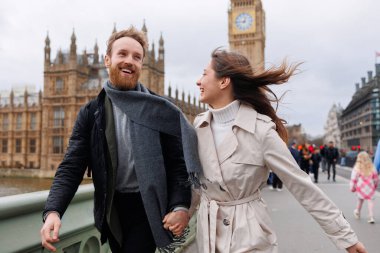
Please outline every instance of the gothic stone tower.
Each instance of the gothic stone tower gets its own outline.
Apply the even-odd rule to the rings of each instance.
[[[66,147],[78,112],[81,106],[96,96],[99,92],[103,81],[106,81],[107,73],[103,63],[99,60],[98,47],[96,42],[92,53],[87,53],[85,49],[82,54],[77,54],[76,36],[73,30],[69,51],[64,52],[60,49],[57,53],[55,59],[51,62],[51,55],[50,40],[48,36],[45,41],[44,74],[44,89],[42,103],[41,156],[41,169],[50,170],[55,170],[57,166],[61,161]]]
[[[104,64],[103,57],[99,55],[99,49],[96,42],[92,52],[83,51],[81,55],[77,53],[76,36],[74,31],[71,36],[71,44],[68,51],[58,50],[55,60],[51,60],[51,54],[50,39],[48,35],[45,40],[44,59],[44,89],[42,101],[41,158],[41,169],[48,170],[55,170],[62,160],[75,121],[80,108],[90,100],[96,97],[104,84],[108,78],[108,73]],[[165,75],[164,68],[165,64],[164,59],[164,41],[161,34],[159,42],[158,57],[156,57],[154,43],[145,57],[140,81],[148,88],[159,95],[164,95],[164,79]],[[142,30],[147,33],[145,22]],[[116,28],[112,31],[116,33]]]
[[[247,57],[254,68],[260,70],[264,70],[264,60],[265,38],[265,13],[263,9],[261,0],[231,0],[230,7],[228,12],[229,22],[229,42],[230,50],[241,53]]]

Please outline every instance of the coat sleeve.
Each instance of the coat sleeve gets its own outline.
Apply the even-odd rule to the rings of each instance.
[[[380,173],[380,141],[379,139],[378,144],[376,150],[375,156],[374,159],[374,164],[376,169],[379,175]]]
[[[188,181],[188,175],[184,159],[182,145],[180,138],[172,135],[161,133],[161,143],[167,177],[168,191],[168,207],[170,211],[179,206],[189,208],[191,203],[191,189],[190,184]]]
[[[58,167],[47,199],[43,213],[43,217],[48,211],[55,211],[59,213],[61,218],[75,194],[82,180],[88,164],[88,158],[90,154],[89,150],[90,134],[88,124],[90,124],[88,118],[88,111],[86,107],[82,107],[78,115],[70,138],[68,147],[62,162]]]
[[[347,248],[357,243],[358,240],[356,235],[344,217],[342,213],[320,188],[313,184],[309,176],[299,168],[285,144],[274,129],[274,123],[263,135],[262,144],[265,165],[270,169],[281,179],[287,188],[297,200],[310,214],[319,224],[328,236],[339,249]]]
[[[379,178],[377,173],[375,171],[373,174],[373,177],[375,189],[378,187],[379,183]]]

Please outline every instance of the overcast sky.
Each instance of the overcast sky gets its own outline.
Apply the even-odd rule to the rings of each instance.
[[[228,46],[227,12],[229,4],[229,0],[194,0],[190,1],[168,0],[146,0],[142,1],[118,0],[97,1],[83,0],[78,1],[72,0],[1,0],[0,13],[0,90],[9,89],[13,86],[32,85],[40,89],[43,85],[43,56],[44,42],[48,30],[51,43],[53,60],[58,49],[69,50],[70,38],[74,27],[77,40],[77,52],[81,53],[85,49],[92,52],[96,40],[101,52],[105,52],[105,43],[112,30],[115,22],[118,30],[133,25],[141,28],[145,18],[149,42],[157,45],[161,31],[165,42],[165,85],[171,84],[172,86],[198,96],[199,92],[195,85],[209,59],[210,52],[215,48],[221,46]],[[334,103],[340,103],[345,109],[355,90],[355,83],[360,81],[360,77],[367,77],[367,70],[374,70],[376,50],[380,52],[380,34],[377,27],[380,22],[380,0],[262,0],[266,14],[266,65],[279,64],[285,57],[291,62],[305,62],[301,67],[302,72],[280,89],[275,89],[278,95],[288,91],[280,106],[279,114],[291,124],[301,123],[307,133],[314,135],[322,134],[328,112]]]

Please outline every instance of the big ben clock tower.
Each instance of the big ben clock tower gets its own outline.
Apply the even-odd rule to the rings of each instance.
[[[254,68],[260,70],[264,70],[264,60],[265,38],[265,14],[262,5],[261,0],[231,0],[230,7],[228,12],[229,22],[229,42],[230,50],[241,53],[247,57]]]

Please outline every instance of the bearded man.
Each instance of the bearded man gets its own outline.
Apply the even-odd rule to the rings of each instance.
[[[112,34],[108,41],[105,63],[109,73],[109,79],[96,99],[92,100],[80,110],[70,139],[68,148],[63,160],[57,170],[43,213],[44,224],[40,232],[43,247],[53,251],[57,250],[53,244],[59,240],[58,235],[62,217],[77,189],[87,168],[91,172],[95,189],[94,198],[94,215],[96,228],[100,231],[102,244],[108,240],[112,252],[155,252],[156,248],[169,249],[174,237],[182,234],[189,221],[188,210],[191,200],[191,192],[189,180],[196,183],[196,175],[201,169],[198,156],[196,133],[177,107],[164,98],[154,94],[138,82],[142,69],[144,57],[148,48],[145,34],[133,27]]]

